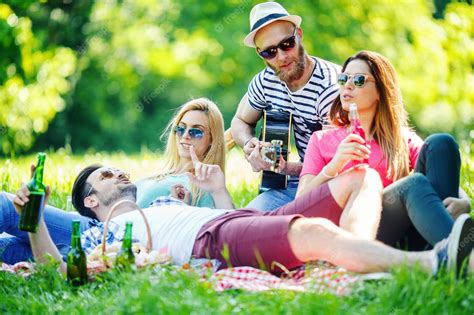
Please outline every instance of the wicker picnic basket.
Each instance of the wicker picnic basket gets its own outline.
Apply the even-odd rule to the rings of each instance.
[[[122,245],[122,243],[117,241],[111,244],[107,244],[107,238],[109,223],[113,214],[119,205],[124,203],[133,202],[128,200],[121,200],[112,206],[104,223],[104,228],[101,242],[87,257],[87,261],[88,271],[92,273],[102,272],[111,269],[114,265],[116,256]],[[145,224],[147,237],[147,242],[146,246],[135,242],[132,246],[132,249],[135,255],[135,263],[138,268],[152,265],[168,263],[171,259],[167,253],[152,250],[153,246],[150,225],[143,211],[139,208],[137,208],[143,219]]]

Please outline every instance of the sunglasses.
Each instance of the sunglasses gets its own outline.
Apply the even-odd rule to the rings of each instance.
[[[93,183],[92,185],[91,183],[91,187],[86,196],[87,197],[90,195],[93,189],[94,184],[98,181],[101,181],[107,179],[114,178],[112,177],[116,174],[120,174],[127,179],[130,179],[130,174],[120,170],[112,168],[108,168],[101,170],[99,175]]]
[[[202,139],[204,135],[204,131],[198,128],[189,128],[182,126],[178,125],[173,128],[173,130],[179,138],[182,138],[186,132],[187,129],[189,136],[193,139]]]
[[[278,45],[274,46],[272,46],[266,49],[259,52],[258,52],[261,57],[265,59],[270,59],[274,58],[277,54],[279,49],[283,51],[288,51],[294,48],[296,40],[296,36],[297,28],[295,27],[294,31],[292,36],[288,38],[281,41]]]
[[[356,87],[360,87],[359,88],[364,86],[366,82],[371,81],[375,81],[373,78],[366,74],[359,74],[349,75],[345,73],[341,73],[338,77],[338,84],[341,86],[345,86],[347,82],[351,80],[351,78],[353,83]]]

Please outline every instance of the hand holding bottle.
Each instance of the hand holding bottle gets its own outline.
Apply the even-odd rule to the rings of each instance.
[[[18,189],[13,200],[13,203],[18,214],[21,214],[24,207],[30,200],[29,198],[30,196],[30,192],[27,185],[23,182],[20,189]],[[45,186],[45,195],[44,200],[42,206],[42,208],[47,204],[50,194],[51,191],[49,186]]]
[[[17,212],[21,216],[20,221],[20,225],[23,218],[24,222],[23,212],[28,205],[34,205],[25,211],[38,210],[37,218],[33,218],[33,224],[29,224],[27,231],[35,232],[34,224],[36,228],[39,220],[39,211],[44,208],[48,201],[50,194],[50,187],[41,185],[43,190],[38,193],[32,193],[31,188],[31,182],[28,184],[22,183],[20,189],[16,193],[13,203]],[[36,170],[36,165],[31,165],[31,172],[32,182],[35,178]],[[30,209],[35,208],[37,209]]]
[[[46,189],[43,183],[43,173],[46,154],[44,153],[38,153],[38,160],[36,166],[37,167],[31,166],[32,176],[30,182],[26,185],[23,184],[21,189],[17,192],[16,205],[17,210],[20,214],[19,229],[26,231],[36,233],[38,229],[38,225],[42,210],[44,206]],[[19,210],[18,205],[22,205],[23,209]]]
[[[347,164],[353,160],[362,161],[369,158],[371,151],[366,145],[366,143],[364,139],[358,135],[351,133],[340,143],[335,154],[333,158],[327,165],[325,170],[328,175],[335,175],[342,171]]]

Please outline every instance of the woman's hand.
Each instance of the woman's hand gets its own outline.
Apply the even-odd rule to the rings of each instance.
[[[180,200],[189,205],[190,203],[190,193],[188,189],[184,186],[181,184],[176,184],[171,187],[171,192],[170,196],[179,200]]]
[[[195,152],[194,147],[191,146],[189,150],[194,167],[195,171],[195,174],[187,173],[191,183],[192,184],[205,191],[212,193],[218,192],[226,190],[225,185],[225,179],[224,174],[221,169],[219,165],[203,164],[205,163],[200,162]]]
[[[470,203],[468,199],[460,198],[449,197],[445,199],[444,198],[443,203],[444,205],[453,218],[455,220],[456,220],[458,216],[464,213],[469,213],[470,211]]]
[[[353,160],[363,161],[364,159],[368,159],[371,153],[371,152],[363,138],[358,135],[353,134],[349,134],[339,145],[335,154],[332,160],[327,164],[326,169],[326,173],[331,176],[341,172],[348,163]]]

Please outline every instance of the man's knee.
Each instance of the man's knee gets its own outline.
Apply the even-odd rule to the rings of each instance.
[[[290,226],[289,233],[297,236],[306,238],[310,235],[312,240],[317,241],[312,237],[322,238],[331,237],[336,234],[334,230],[337,226],[329,220],[324,218],[299,218],[294,220]]]
[[[6,193],[4,192],[0,192],[0,206],[9,201],[9,199]]]
[[[378,191],[382,191],[383,187],[380,176],[377,171],[371,168],[356,168],[347,173],[349,178],[348,182],[349,186],[353,189],[366,188],[371,188]]]
[[[13,206],[13,204],[7,193],[1,192],[0,193],[0,214],[6,215],[8,211],[9,210],[14,209]]]
[[[288,233],[288,239],[293,252],[298,259],[305,262],[312,259],[325,251],[325,244],[327,244],[337,236],[337,226],[327,219],[321,218],[299,218],[294,220],[290,226]]]

